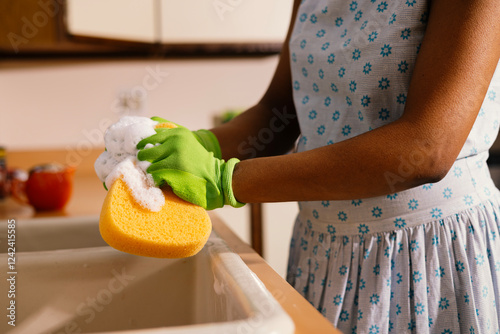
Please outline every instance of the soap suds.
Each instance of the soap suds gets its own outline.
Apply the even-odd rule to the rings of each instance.
[[[151,165],[146,161],[138,161],[137,156],[138,151],[135,146],[143,139],[155,134],[154,128],[157,122],[145,117],[129,116],[125,116],[108,128],[104,136],[106,151],[99,156],[94,165],[97,175],[101,181],[105,183],[108,190],[117,178],[121,178],[128,186],[134,199],[144,208],[154,212],[160,211],[165,201],[164,195],[160,189],[155,186],[151,175],[146,172],[147,168]],[[145,147],[154,147],[149,144]]]
[[[130,190],[132,195],[140,206],[154,212],[160,211],[165,202],[165,198],[161,189],[155,186],[151,175],[143,172],[135,162],[136,158],[130,156],[119,163],[113,171],[107,176],[105,181],[106,185],[109,189],[116,179],[121,178],[126,183]]]

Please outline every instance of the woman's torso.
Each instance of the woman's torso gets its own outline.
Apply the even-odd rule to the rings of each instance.
[[[430,0],[396,0],[319,1],[307,0],[301,4],[290,41],[290,49],[294,96],[301,132],[297,150],[304,151],[346,140],[394,121],[400,117],[404,110],[411,75],[426,28],[429,12]],[[438,183],[428,184],[401,192],[373,198],[340,201],[300,202],[300,215],[312,224],[316,224],[326,229],[333,224],[339,233],[354,234],[391,230],[440,218],[478,203],[498,193],[489,175],[486,163],[488,151],[497,135],[499,126],[500,100],[500,71],[496,71],[474,126],[455,163],[446,177]],[[417,146],[414,155],[407,161],[401,161],[397,174],[386,174],[387,182],[398,183],[426,153],[426,145]],[[360,156],[360,164],[369,165],[371,161],[363,161]]]

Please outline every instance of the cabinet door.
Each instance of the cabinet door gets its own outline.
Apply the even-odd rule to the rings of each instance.
[[[158,35],[156,27],[157,21],[156,16],[158,12],[155,7],[158,6],[157,0],[67,0],[67,26],[68,32],[72,35],[117,40],[150,43],[155,43],[158,39]]]
[[[282,43],[285,38],[291,15],[293,1],[289,0],[161,0],[161,43],[166,44],[215,44],[236,43],[240,44],[251,43]]]

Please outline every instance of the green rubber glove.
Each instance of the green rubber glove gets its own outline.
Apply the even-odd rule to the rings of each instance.
[[[221,149],[218,141],[215,135],[209,130],[201,129],[202,130],[192,131],[192,133],[201,145],[203,145],[209,152],[213,152],[215,157],[221,159],[222,157]],[[150,136],[147,142],[152,144],[163,143],[165,140],[165,134],[166,128],[155,129],[157,135]],[[160,123],[170,123],[175,124],[177,127],[186,128],[178,124],[159,117],[151,117],[151,119]]]
[[[232,177],[235,165],[240,161],[234,158],[227,161],[215,157],[213,152],[208,151],[187,128],[180,126],[176,128],[162,129],[157,134],[147,138],[138,143],[138,159],[142,161],[148,161],[152,163],[147,172],[152,175],[156,185],[160,187],[166,183],[171,187],[176,195],[185,200],[198,205],[208,210],[216,209],[228,204],[234,207],[240,207],[244,205],[235,199],[232,189]],[[147,144],[152,142],[151,137],[156,137],[152,140],[161,144],[144,150]],[[161,135],[162,141],[157,141]]]

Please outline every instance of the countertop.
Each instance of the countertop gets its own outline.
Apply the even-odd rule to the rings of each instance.
[[[79,156],[75,159],[75,151],[70,152],[62,150],[40,151],[19,151],[7,152],[7,163],[9,167],[17,167],[27,170],[37,164],[54,162],[65,163],[77,161],[72,198],[64,210],[48,212],[35,212],[32,208],[17,203],[10,198],[0,202],[0,219],[45,217],[56,216],[78,216],[99,215],[106,192],[94,173],[93,162],[104,149],[93,149],[93,150],[77,152]],[[247,265],[260,279],[294,321],[296,329],[295,334],[324,333],[340,333],[308,302],[261,258],[250,246],[239,239],[223,221],[219,218],[215,212],[209,212],[214,230],[224,239],[230,248],[238,254]]]

